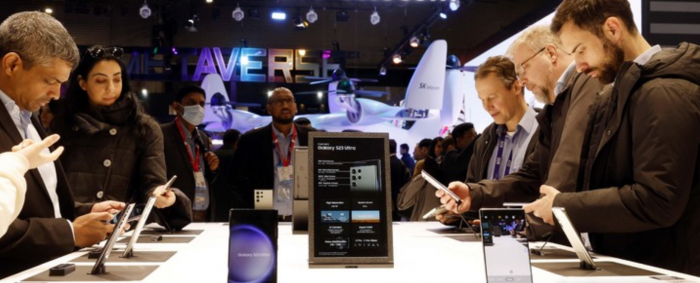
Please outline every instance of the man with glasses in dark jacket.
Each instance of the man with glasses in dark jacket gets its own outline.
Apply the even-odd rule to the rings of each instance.
[[[697,133],[700,117],[700,48],[695,44],[682,43],[676,48],[662,50],[658,45],[652,47],[636,29],[629,3],[625,0],[565,0],[558,8],[552,24],[552,31],[561,38],[565,50],[574,54],[578,70],[598,79],[603,83],[614,83],[613,87],[601,96],[592,109],[590,122],[585,136],[589,146],[582,149],[583,177],[575,192],[564,192],[554,187],[542,186],[540,192],[545,196],[524,208],[543,218],[546,222],[553,223],[551,207],[564,207],[572,222],[580,232],[588,232],[594,252],[700,276],[700,242],[693,240],[700,236],[700,164],[700,137]]]

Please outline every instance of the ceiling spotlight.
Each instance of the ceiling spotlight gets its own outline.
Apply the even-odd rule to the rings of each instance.
[[[394,54],[392,58],[392,62],[395,64],[399,64],[402,63],[402,59],[400,54]]]
[[[377,25],[380,21],[380,17],[375,7],[373,12],[370,17],[370,21],[372,25]]]
[[[460,0],[450,0],[449,5],[450,10],[452,11],[456,11],[460,6]]]
[[[141,93],[143,97],[148,97],[148,90],[146,88],[142,88]]]
[[[298,52],[299,56],[305,56],[306,54],[306,50],[304,49],[298,49]]]
[[[267,96],[270,97],[271,97],[273,93],[273,91],[269,90],[268,89]]]
[[[48,14],[52,14],[53,12],[53,10],[52,9],[47,7],[48,8],[45,8],[44,12]]]
[[[244,11],[237,5],[237,7],[233,10],[232,14],[232,18],[237,21],[240,21],[244,19],[245,15]]]
[[[447,18],[447,14],[444,12],[440,12],[439,16],[441,17],[439,18],[445,19]]]
[[[277,11],[273,11],[271,15],[271,18],[275,20],[285,20],[286,18],[286,14],[285,12]]]
[[[299,29],[303,29],[309,26],[309,22],[305,20],[300,16],[302,15],[298,15],[294,18],[293,22],[295,26]]]
[[[383,65],[380,69],[379,73],[381,76],[385,76],[387,71],[385,67]]]
[[[204,2],[209,3],[213,3],[213,0],[207,0]]]
[[[191,18],[186,21],[185,25],[185,29],[189,31],[190,32],[196,32],[198,31],[197,26],[197,22],[199,21],[198,16],[197,14],[194,14]]]
[[[316,12],[314,10],[312,6],[308,12],[307,11],[306,18],[309,23],[313,23],[317,21],[318,20],[318,16]]]
[[[420,45],[420,40],[417,36],[413,36],[410,40],[409,44],[410,44],[411,47],[416,48]]]
[[[144,19],[146,19],[151,16],[151,10],[146,1],[144,1],[144,3],[142,7],[141,7],[139,11],[139,15]]]
[[[318,99],[322,99],[323,98],[323,94],[320,90],[318,93],[317,91],[317,97]]]

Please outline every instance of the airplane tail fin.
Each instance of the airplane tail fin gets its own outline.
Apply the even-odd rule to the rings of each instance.
[[[450,126],[459,124],[460,116],[463,117],[463,112],[464,104],[464,99],[467,93],[466,77],[468,74],[459,70],[452,69],[446,71],[444,96],[443,98],[442,109],[440,112],[442,125],[446,125]]]
[[[435,40],[428,48],[421,59],[409,83],[406,94],[406,102],[405,107],[412,109],[441,109],[443,105],[443,97],[445,78],[445,59],[447,56],[447,44],[445,40]]]

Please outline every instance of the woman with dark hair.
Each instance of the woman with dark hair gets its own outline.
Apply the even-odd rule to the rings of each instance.
[[[61,136],[61,144],[66,148],[61,160],[76,202],[94,202],[107,200],[143,203],[151,196],[156,196],[155,207],[167,210],[156,214],[169,216],[167,225],[174,229],[182,228],[191,221],[190,200],[178,190],[169,191],[162,185],[166,183],[166,173],[162,132],[157,122],[145,112],[137,98],[131,91],[125,64],[120,60],[123,50],[118,47],[93,46],[87,50],[76,69],[71,75],[68,89],[65,98],[61,100],[55,117],[51,124],[52,130]]]
[[[429,151],[429,156],[433,158],[438,164],[442,162],[442,156],[443,158],[442,151],[444,138],[440,137],[437,137],[432,140]]]

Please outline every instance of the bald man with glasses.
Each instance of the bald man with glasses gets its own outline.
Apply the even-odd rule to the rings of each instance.
[[[255,189],[272,190],[273,194],[273,208],[278,209],[279,221],[290,221],[292,210],[292,192],[293,158],[294,148],[298,146],[308,146],[308,131],[315,131],[315,128],[301,126],[294,123],[294,118],[297,113],[297,106],[292,91],[286,88],[282,87],[273,90],[266,106],[267,111],[272,117],[272,122],[266,126],[246,132],[240,138],[231,166],[232,188],[242,202],[236,207],[245,208],[254,208],[254,198],[253,194]]]

